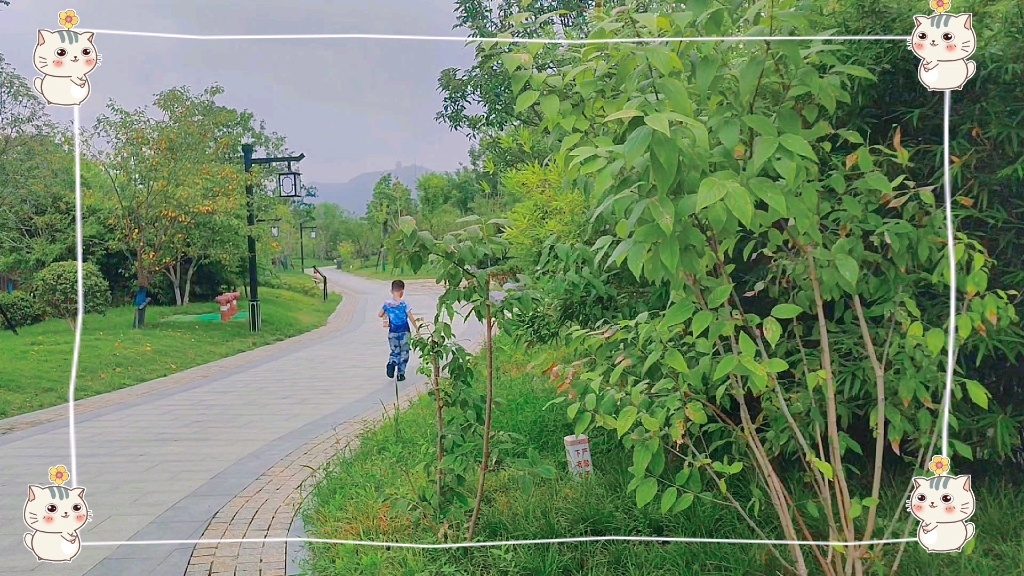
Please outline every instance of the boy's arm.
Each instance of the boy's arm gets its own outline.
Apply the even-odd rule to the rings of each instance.
[[[385,315],[385,310],[382,308],[378,313],[378,317],[382,317],[381,318]]]
[[[419,322],[417,318],[412,314],[411,310],[407,310],[407,315],[411,325],[413,326],[415,330],[419,331]]]

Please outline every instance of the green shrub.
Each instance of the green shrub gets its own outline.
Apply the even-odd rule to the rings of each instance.
[[[75,261],[52,263],[36,275],[33,281],[33,298],[43,307],[49,317],[62,318],[72,321],[77,313],[77,266]],[[83,285],[85,313],[99,313],[104,311],[110,306],[111,298],[109,285],[97,267],[91,263],[85,263],[83,267]]]
[[[15,327],[19,327],[36,323],[40,321],[44,316],[43,312],[38,305],[29,294],[21,291],[15,291],[11,293],[0,292],[0,304]]]
[[[300,277],[288,276],[270,276],[261,284],[266,287],[285,290],[313,297],[322,296],[322,288],[314,283],[311,276]]]

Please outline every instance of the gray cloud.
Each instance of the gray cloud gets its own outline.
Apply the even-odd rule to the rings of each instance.
[[[433,121],[441,103],[435,86],[439,70],[451,66],[465,67],[472,62],[473,51],[461,43],[394,40],[284,40],[206,41],[146,38],[97,34],[95,41],[104,62],[91,76],[93,93],[81,109],[83,122],[90,123],[111,97],[123,106],[136,107],[150,103],[155,92],[185,83],[198,90],[217,81],[227,89],[220,102],[233,107],[250,109],[273,130],[287,136],[290,149],[307,154],[302,166],[306,181],[343,181],[361,172],[393,168],[396,161],[442,170],[453,169],[466,160],[467,140]],[[465,35],[450,28],[454,20],[452,0],[382,0],[331,2],[320,0],[253,0],[245,3],[132,0],[81,0],[74,2],[46,0],[11,0],[10,7],[0,7],[0,50],[24,77],[36,76],[31,60],[36,28],[56,29],[58,12],[73,7],[81,19],[76,31],[98,29],[197,34],[386,33],[392,34]],[[50,112],[57,120],[70,120],[72,111],[51,106]]]

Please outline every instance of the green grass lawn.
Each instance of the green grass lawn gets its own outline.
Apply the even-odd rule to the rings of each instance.
[[[229,322],[160,322],[169,316],[202,314],[220,311],[215,303],[191,304],[185,307],[152,307],[148,309],[145,330],[132,330],[134,310],[131,306],[113,309],[102,315],[90,314],[84,318],[76,398],[82,399],[148,381],[300,334],[323,325],[340,302],[340,296],[332,293],[326,303],[320,297],[287,290],[261,287],[262,331],[252,335],[247,320],[233,320]],[[0,330],[0,419],[65,403],[67,399],[74,334],[65,320],[50,320],[20,329],[18,335]],[[312,281],[296,272],[281,275],[294,283]],[[248,312],[248,302],[240,301],[238,310]]]
[[[396,279],[408,280],[427,279],[436,279],[435,271],[428,266],[424,266],[419,272],[414,274],[409,267],[404,267],[392,268],[389,265],[387,271],[381,271],[379,267],[375,267],[374,262],[370,261],[367,266],[361,266],[359,262],[344,266],[343,271],[364,277],[379,280],[390,281]]]
[[[614,437],[596,432],[591,444],[596,472],[590,480],[576,481],[568,477],[562,438],[573,432],[566,419],[564,404],[544,410],[554,391],[547,379],[526,372],[529,359],[511,348],[497,354],[496,396],[503,401],[495,409],[494,429],[521,435],[523,447],[534,447],[545,462],[561,472],[554,480],[535,479],[535,488],[528,497],[520,489],[513,471],[489,473],[476,541],[490,541],[612,535],[679,536],[725,538],[758,538],[735,512],[699,498],[685,512],[672,516],[660,515],[656,503],[637,511],[634,495],[626,493],[632,459],[622,451]],[[388,549],[312,543],[306,572],[321,575],[509,575],[670,576],[776,574],[780,568],[762,545],[694,544],[664,544],[609,542],[443,550]],[[436,437],[433,402],[424,396],[400,415],[398,430],[391,420],[364,436],[353,455],[334,460],[302,513],[310,537],[400,542],[437,543],[438,527],[430,517],[418,519],[390,508],[388,496],[410,497],[418,487],[434,482],[416,466],[433,461]],[[1001,475],[975,475],[978,511],[972,519],[978,528],[977,545],[971,554],[928,555],[917,545],[908,546],[900,564],[900,575],[973,574],[991,575],[1024,574],[1024,520],[1018,511],[1024,510],[1024,494],[1009,472]],[[894,487],[882,499],[881,517],[888,518],[904,503]],[[762,508],[759,518],[769,536],[776,537],[772,510]],[[453,532],[465,534],[465,526],[452,526]],[[890,562],[898,546],[888,548]],[[811,573],[817,568],[808,552]]]

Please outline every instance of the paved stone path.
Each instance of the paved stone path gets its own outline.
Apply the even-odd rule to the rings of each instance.
[[[344,292],[343,304],[323,328],[289,340],[153,382],[76,403],[77,458],[76,483],[83,486],[94,518],[82,531],[82,542],[196,539],[224,524],[224,538],[249,514],[253,515],[243,531],[280,530],[295,505],[294,494],[313,467],[334,449],[323,440],[334,435],[352,437],[357,429],[345,425],[380,410],[380,404],[394,403],[394,384],[384,373],[388,347],[376,311],[387,294],[388,284],[325,269],[332,289]],[[201,573],[203,549],[189,544],[86,546],[70,565],[37,563],[21,541],[27,528],[22,519],[27,484],[38,483],[48,467],[69,461],[66,408],[58,408],[0,422],[0,573],[114,576],[121,574],[183,576],[192,559],[192,571]],[[214,573],[254,574],[252,558],[258,557],[266,569],[262,574],[282,574],[283,548],[265,547],[255,554],[239,545],[235,558],[215,547],[210,571],[219,555],[225,558]],[[417,315],[431,317],[439,287],[417,282],[408,286],[407,297]],[[424,384],[414,357],[402,388],[407,391]],[[477,323],[459,327],[460,337],[474,341],[482,331]]]

